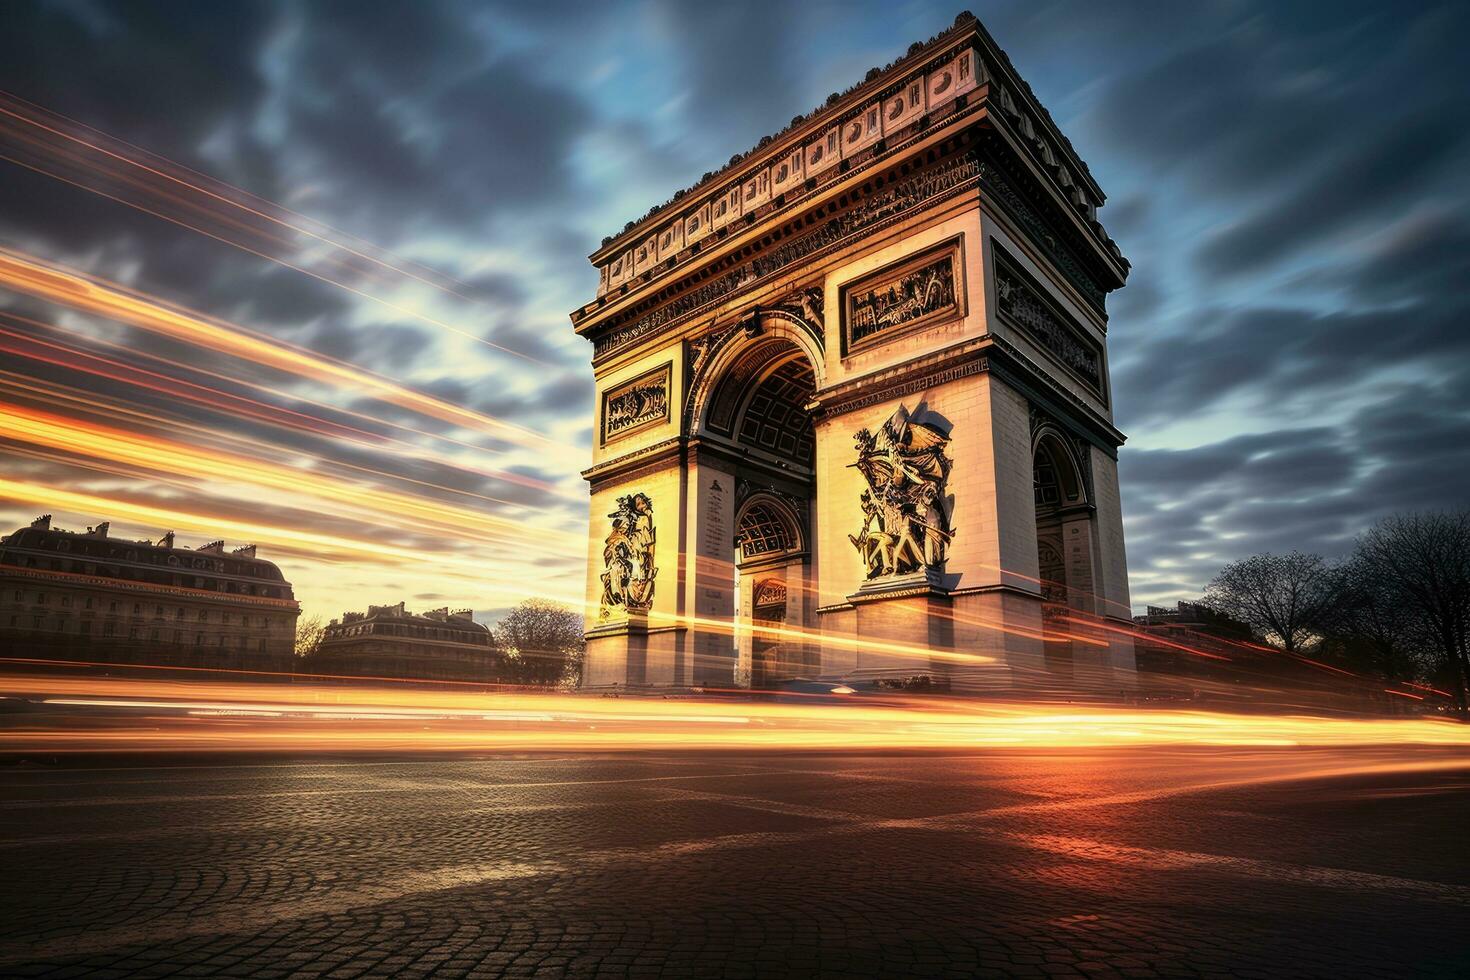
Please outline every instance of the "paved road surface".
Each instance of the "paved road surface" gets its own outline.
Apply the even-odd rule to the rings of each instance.
[[[562,975],[655,976],[893,975],[972,976],[1470,976],[1470,757],[1429,750],[1319,750],[1251,748],[861,756],[775,754],[274,761],[183,767],[160,760],[0,770],[0,974],[21,976]],[[1380,771],[1404,760],[1421,767],[1405,773]]]

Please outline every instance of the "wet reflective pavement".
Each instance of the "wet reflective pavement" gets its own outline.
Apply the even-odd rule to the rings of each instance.
[[[774,976],[1470,976],[1470,758],[1463,750],[1395,749],[1201,748],[841,756],[793,753],[262,760],[183,765],[163,758],[0,769],[0,974],[27,976]]]

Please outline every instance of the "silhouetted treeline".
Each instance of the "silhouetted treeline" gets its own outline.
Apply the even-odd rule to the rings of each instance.
[[[1470,509],[1450,512],[1407,513],[1386,517],[1357,539],[1352,553],[1336,564],[1318,555],[1294,551],[1287,554],[1262,553],[1227,564],[1208,586],[1203,602],[1250,626],[1261,639],[1293,653],[1310,649],[1315,656],[1392,680],[1426,681],[1451,691],[1462,713],[1470,706]]]

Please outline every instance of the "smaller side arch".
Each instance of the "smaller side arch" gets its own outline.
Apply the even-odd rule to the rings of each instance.
[[[806,553],[806,544],[802,521],[788,502],[773,494],[758,491],[745,500],[737,510],[735,543],[739,564],[784,561]]]
[[[1059,429],[1052,425],[1045,425],[1034,434],[1032,442],[1033,474],[1037,510],[1052,508],[1072,507],[1090,503],[1081,463],[1075,451]]]

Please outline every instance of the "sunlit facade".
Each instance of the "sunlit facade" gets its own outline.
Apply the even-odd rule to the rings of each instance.
[[[348,612],[325,627],[319,649],[309,657],[302,668],[308,672],[341,676],[406,678],[476,682],[494,682],[501,679],[502,656],[493,647],[490,629],[474,622],[470,610],[451,610],[447,607],[418,614],[408,612],[403,601],[393,605],[369,606],[366,612]]]
[[[110,538],[107,521],[80,533],[54,528],[48,515],[0,539],[0,643],[11,656],[274,671],[291,669],[299,605],[276,564],[257,557],[254,545],[228,550],[220,540],[195,549],[176,547],[172,531],[157,542]]]
[[[1120,696],[1136,687],[1116,459],[1124,436],[1115,428],[1106,347],[1106,296],[1125,282],[1129,265],[1096,217],[1104,193],[985,29],[969,15],[804,118],[605,241],[590,258],[600,273],[597,298],[570,314],[577,333],[591,340],[598,393],[591,485],[586,686],[773,686],[798,676],[922,682],[959,691]]]

